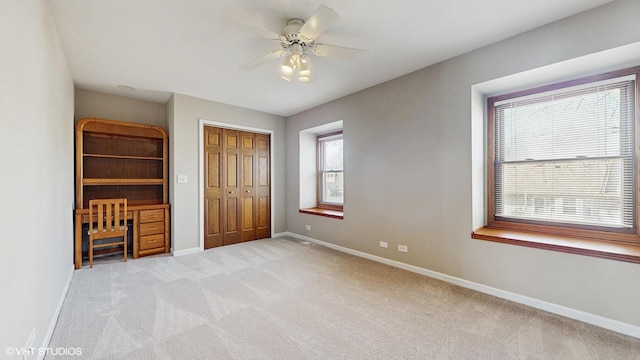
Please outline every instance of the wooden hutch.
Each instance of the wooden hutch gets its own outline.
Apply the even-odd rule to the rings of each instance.
[[[157,126],[94,118],[86,118],[79,121],[76,126],[76,180],[76,198],[74,214],[75,232],[74,249],[76,270],[82,267],[82,252],[83,224],[89,223],[88,208],[89,200],[108,198],[128,198],[127,218],[132,220],[133,258],[142,256],[170,252],[170,214],[168,200],[168,136],[164,129]]]

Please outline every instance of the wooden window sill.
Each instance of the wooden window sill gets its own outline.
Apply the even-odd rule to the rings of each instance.
[[[592,239],[583,239],[564,236],[512,230],[484,227],[472,232],[471,237],[475,239],[491,241],[536,248],[604,258],[635,263],[640,263],[640,244],[622,243]]]
[[[301,213],[314,215],[326,217],[339,219],[343,219],[343,212],[341,211],[332,210],[316,208],[308,208],[304,209],[299,209],[300,214]]]

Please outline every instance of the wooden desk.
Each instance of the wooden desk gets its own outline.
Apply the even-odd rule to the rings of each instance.
[[[161,205],[138,205],[128,206],[127,219],[133,222],[132,230],[133,236],[133,258],[137,258],[141,256],[163,253],[168,253],[170,248],[170,230],[169,204],[163,204]],[[89,209],[76,209],[74,212],[74,255],[75,269],[82,269],[82,243],[83,235],[82,224],[89,224]]]

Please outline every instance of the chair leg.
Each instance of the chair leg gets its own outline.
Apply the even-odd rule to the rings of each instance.
[[[127,262],[127,237],[125,232],[124,241],[124,262]]]
[[[89,256],[90,268],[94,267],[93,266],[93,240],[91,239],[89,239]]]

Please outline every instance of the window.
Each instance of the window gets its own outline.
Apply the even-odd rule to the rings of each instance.
[[[502,229],[540,234],[558,235],[570,239],[624,244],[640,244],[638,220],[638,196],[635,190],[638,186],[638,95],[637,78],[640,73],[640,68],[633,68],[490,98],[487,102],[488,118],[487,209],[487,228]],[[526,239],[530,246],[548,248],[553,247]],[[474,238],[493,240],[478,236],[474,232]],[[561,250],[578,253],[586,252]]]
[[[344,219],[343,206],[344,201],[343,154],[343,119],[300,130],[299,135],[299,213],[338,219]]]
[[[342,131],[317,136],[318,148],[318,180],[317,184],[318,192],[317,208],[335,210],[343,211],[344,195],[343,158],[343,138]]]

